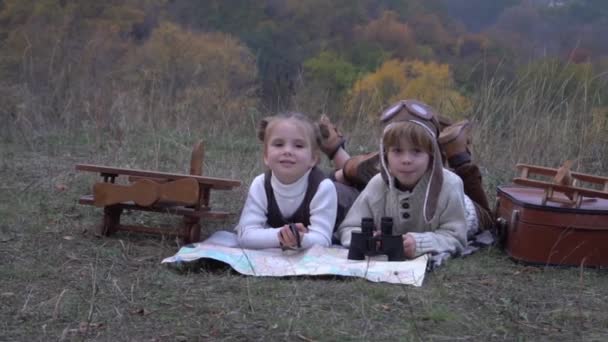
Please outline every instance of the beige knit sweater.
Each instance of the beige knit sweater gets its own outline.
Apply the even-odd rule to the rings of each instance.
[[[342,245],[346,247],[350,246],[352,232],[361,232],[361,218],[366,217],[372,217],[379,231],[381,217],[388,216],[393,218],[393,235],[412,233],[416,242],[416,255],[447,252],[453,254],[460,253],[466,244],[466,227],[463,182],[455,173],[443,168],[443,184],[439,196],[435,215],[430,222],[425,222],[422,207],[429,176],[428,172],[417,184],[412,191],[402,191],[396,188],[390,189],[380,174],[373,177],[348,212],[346,217],[339,227],[337,233]]]

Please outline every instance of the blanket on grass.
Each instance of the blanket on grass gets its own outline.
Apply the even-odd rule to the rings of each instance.
[[[267,276],[334,275],[356,277],[361,277],[374,282],[383,282],[421,286],[424,279],[428,257],[424,255],[412,260],[400,262],[386,262],[386,256],[377,256],[361,261],[347,260],[348,249],[340,246],[325,247],[315,246],[305,250],[291,250],[283,251],[279,249],[254,250],[240,248],[237,243],[236,234],[225,231],[217,231],[204,241],[184,246],[174,256],[163,259],[162,263],[173,263],[188,262],[204,258],[214,259],[226,263],[236,271],[244,275]]]

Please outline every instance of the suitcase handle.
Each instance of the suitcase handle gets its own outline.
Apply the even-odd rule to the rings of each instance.
[[[500,210],[501,198],[497,197],[495,206],[493,214],[494,214],[494,220],[495,224],[498,243],[500,246],[504,248],[506,240],[508,227],[508,222],[502,217],[501,217],[499,212]]]
[[[520,212],[519,210],[513,210],[511,216],[511,221],[510,219],[511,227],[511,228],[514,232],[517,231],[518,224],[519,220]]]

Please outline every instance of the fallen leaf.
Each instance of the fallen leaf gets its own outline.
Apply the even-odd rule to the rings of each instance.
[[[69,218],[78,218],[82,216],[80,213],[64,213],[63,216]]]
[[[137,309],[131,310],[129,312],[132,314],[140,315],[145,316],[151,313],[150,311],[145,309],[146,308],[141,308]]]
[[[497,282],[496,279],[481,279],[480,282],[480,284],[485,285],[496,285]]]
[[[68,189],[68,186],[66,184],[60,183],[56,183],[55,185],[55,189],[58,191],[64,191]]]
[[[303,334],[299,334],[295,335],[300,339],[308,342],[312,342],[315,341],[311,339],[302,335]]]
[[[144,257],[134,258],[134,261],[139,262],[144,262],[149,260],[153,260],[157,258],[157,256],[142,256]]]
[[[523,268],[522,272],[529,273],[537,273],[543,271],[540,268],[531,266],[527,266]]]
[[[0,242],[6,242],[10,241],[14,239],[14,236],[7,234],[1,233],[0,231]]]
[[[79,261],[81,259],[77,257],[73,252],[70,252],[66,254],[66,257],[71,260]]]
[[[69,332],[74,333],[86,334],[87,332],[104,327],[104,323],[88,323],[83,321],[79,323],[79,325],[78,329],[70,329]]]

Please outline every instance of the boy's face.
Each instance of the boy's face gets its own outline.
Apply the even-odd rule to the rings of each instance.
[[[399,146],[392,146],[388,148],[387,152],[388,168],[391,174],[404,186],[408,188],[413,188],[424,175],[430,164],[430,155],[420,149],[413,146],[408,142],[401,139]]]
[[[267,167],[272,170],[273,174],[282,184],[290,184],[296,181],[300,178],[309,170],[317,164],[317,159],[312,150],[310,139],[305,133],[303,129],[291,120],[285,120],[277,123],[272,129],[264,153],[264,162]]]

